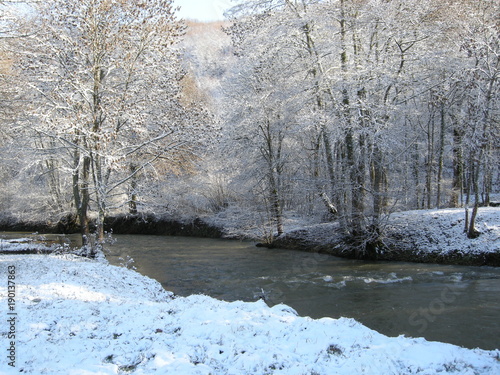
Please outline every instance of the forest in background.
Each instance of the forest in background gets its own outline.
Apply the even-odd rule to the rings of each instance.
[[[322,221],[338,221],[342,231],[361,246],[379,241],[388,215],[395,211],[451,207],[472,207],[468,237],[478,236],[473,223],[479,205],[488,205],[500,188],[499,146],[500,130],[500,4],[494,0],[243,0],[228,12],[229,22],[204,24],[178,21],[170,0],[117,1],[107,0],[52,0],[35,4],[19,19],[10,1],[1,2],[0,141],[0,213],[4,219],[55,220],[72,213],[77,216],[85,234],[90,235],[89,218],[95,218],[101,237],[104,216],[117,213],[171,215],[181,218],[209,216],[225,212],[237,221],[252,217],[269,237],[285,233],[284,218],[291,215]]]

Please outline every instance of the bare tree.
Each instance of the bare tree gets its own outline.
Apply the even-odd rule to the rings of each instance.
[[[468,4],[471,16],[466,19],[467,23],[462,23],[459,34],[463,41],[460,46],[465,56],[464,65],[461,71],[462,108],[461,119],[460,139],[465,157],[466,189],[467,194],[466,203],[470,204],[470,196],[474,197],[473,209],[466,231],[468,237],[473,238],[479,235],[475,227],[475,219],[481,201],[485,206],[489,204],[495,167],[498,163],[498,150],[497,141],[500,135],[500,114],[498,110],[500,102],[500,91],[499,87],[500,73],[500,25],[498,21],[498,16],[500,9],[498,2],[488,0],[476,3]]]
[[[358,243],[361,254],[378,244],[382,216],[388,212],[389,203],[398,204],[398,198],[390,192],[408,188],[404,193],[407,197],[413,192],[412,204],[420,208],[440,207],[446,201],[448,165],[455,162],[455,179],[452,186],[455,192],[461,180],[461,159],[469,154],[463,142],[467,127],[459,126],[460,118],[457,108],[465,92],[469,92],[469,97],[484,98],[482,109],[468,105],[472,115],[481,117],[481,124],[470,130],[477,140],[484,135],[471,164],[468,176],[475,182],[480,175],[485,199],[491,189],[492,161],[482,164],[488,154],[489,161],[495,159],[490,142],[494,138],[496,87],[495,49],[489,55],[475,43],[471,53],[479,63],[467,70],[475,77],[464,92],[457,84],[459,73],[465,66],[457,48],[460,39],[471,40],[478,37],[464,37],[456,30],[467,30],[457,26],[461,21],[473,26],[467,11],[458,21],[449,19],[450,6],[465,9],[472,4],[466,1],[449,3],[430,0],[354,2],[345,0],[333,1],[248,0],[242,1],[230,12],[236,19],[230,30],[240,67],[244,67],[247,79],[265,83],[260,86],[246,86],[257,95],[238,94],[240,104],[253,105],[263,98],[267,105],[255,105],[252,114],[244,114],[255,120],[269,111],[269,106],[273,104],[279,113],[285,108],[289,118],[278,132],[279,121],[275,121],[273,135],[284,134],[285,144],[294,141],[303,148],[288,152],[287,166],[296,173],[305,159],[311,173],[301,173],[300,178],[309,181],[329,212],[336,216],[345,232]],[[455,161],[447,157],[446,149],[453,140]],[[293,179],[285,173],[280,178],[290,184],[299,179],[297,174]],[[489,0],[476,6],[480,8],[488,4],[490,16],[496,14]],[[481,95],[468,89],[483,82]],[[281,106],[271,99],[279,96],[286,107]],[[482,29],[495,32],[495,27],[490,23]],[[306,189],[294,194],[306,196]],[[470,15],[482,14],[471,10]]]
[[[78,214],[85,245],[89,240],[89,208],[94,207],[97,213],[97,238],[102,240],[104,218],[114,198],[127,183],[134,189],[137,183],[135,179],[139,173],[160,163],[165,163],[176,154],[192,155],[201,141],[200,132],[207,123],[197,108],[187,108],[180,103],[180,83],[184,74],[179,61],[179,52],[175,45],[184,31],[184,26],[176,19],[171,0],[116,1],[106,0],[85,0],[76,2],[68,0],[52,0],[35,4],[35,19],[31,22],[39,32],[24,44],[22,68],[33,94],[35,120],[27,124],[44,142],[44,153],[60,155],[61,169],[71,174],[73,198]]]

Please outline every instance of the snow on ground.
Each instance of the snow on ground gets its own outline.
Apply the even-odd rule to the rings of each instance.
[[[269,217],[265,214],[233,206],[231,206],[226,209],[215,214],[202,218],[205,222],[216,227],[223,228],[223,234],[224,238],[229,238],[261,240],[267,239],[272,235],[277,235],[275,223],[269,223]],[[312,240],[326,243],[330,242],[333,233],[338,230],[338,223],[330,222],[324,223],[316,217],[309,216],[309,217],[298,215],[293,212],[285,212],[283,219],[286,233],[298,231],[302,231],[306,237],[311,237]]]
[[[0,287],[2,320],[0,324],[1,374],[65,374],[76,375],[99,374],[258,374],[385,374],[500,374],[500,351],[470,350],[447,344],[402,337],[390,338],[371,330],[351,319],[314,319],[298,316],[290,307],[279,305],[271,308],[261,301],[252,303],[236,302],[229,303],[201,295],[179,298],[162,289],[160,284],[131,270],[67,255],[2,255],[0,259]],[[7,274],[15,268],[15,310],[16,315],[15,341],[16,369],[5,364],[9,348],[7,316]]]
[[[456,251],[464,254],[468,253],[472,254],[500,252],[500,207],[480,207],[476,220],[476,229],[481,233],[479,237],[474,239],[469,239],[464,232],[465,218],[465,209],[461,208],[455,209],[442,209],[411,211],[396,213],[391,216],[390,225],[399,233],[404,233],[407,241],[422,252],[429,252],[441,254],[445,254]],[[473,211],[469,209],[469,216]]]
[[[398,239],[396,246],[418,253],[422,254],[429,253],[444,255],[451,253],[473,254],[500,252],[500,207],[480,207],[476,220],[476,229],[481,233],[479,237],[474,239],[469,239],[464,232],[465,218],[465,208],[447,209],[417,210],[393,213],[382,221],[389,240],[393,237]],[[337,246],[342,239],[338,222],[321,223],[311,218],[297,217],[288,212],[284,223],[286,236],[304,241],[312,246]],[[230,208],[206,220],[211,224],[222,226],[228,238],[265,238],[264,219],[259,222],[256,217],[246,212],[241,212],[234,208]],[[274,227],[267,227],[267,231],[273,231]],[[473,212],[469,208],[469,216]]]
[[[57,246],[33,241],[33,238],[28,238],[6,239],[0,238],[0,253],[9,252],[46,252],[55,251],[57,248]]]

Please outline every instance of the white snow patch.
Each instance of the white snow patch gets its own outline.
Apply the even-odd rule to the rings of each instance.
[[[314,319],[298,316],[289,306],[279,305],[270,308],[262,301],[252,303],[220,301],[203,295],[175,298],[157,282],[130,270],[72,256],[36,255],[5,255],[0,257],[0,275],[7,275],[8,266],[16,266],[16,368],[7,367],[3,358],[0,373],[8,375],[22,372],[28,374],[153,374],[282,374],[291,375],[314,374],[436,374],[500,374],[500,351],[470,350],[447,344],[403,337],[386,337],[350,319]],[[1,305],[7,306],[7,279],[0,283]],[[7,343],[7,324],[0,325],[3,346]]]
[[[0,252],[11,252],[13,253],[23,251],[52,251],[56,250],[57,245],[48,245],[44,243],[38,242],[34,242],[33,239],[28,238],[10,239],[4,239],[0,238]]]
[[[474,239],[469,239],[464,232],[465,220],[465,208],[417,210],[393,213],[387,220],[387,234],[396,234],[401,250],[407,249],[411,250],[418,249],[420,254],[431,253],[444,256],[453,253],[464,255],[470,254],[474,256],[486,253],[500,252],[500,207],[480,207],[476,220],[476,229],[481,233],[479,237]],[[258,214],[230,207],[226,210],[205,219],[210,224],[224,228],[225,236],[229,238],[265,238],[264,230],[274,234],[274,227],[266,224]],[[317,218],[299,217],[291,212],[287,212],[284,219],[285,235],[313,244],[338,246],[341,234],[338,222],[320,223]],[[473,212],[469,208],[469,215]]]
[[[397,231],[406,235],[406,240],[413,243],[422,252],[431,252],[443,255],[455,251],[465,254],[474,254],[500,252],[500,207],[480,207],[476,220],[476,229],[481,233],[479,237],[474,239],[469,239],[464,232],[465,220],[465,209],[461,208],[453,209],[445,209],[421,210],[396,213],[391,216],[390,223]]]

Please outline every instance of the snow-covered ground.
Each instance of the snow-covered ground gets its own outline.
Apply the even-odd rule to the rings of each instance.
[[[480,234],[477,238],[471,239],[464,233],[465,223],[465,208],[418,210],[394,213],[381,219],[382,239],[387,248],[377,255],[379,260],[402,260],[407,261],[453,263],[484,265],[500,265],[500,207],[479,207],[475,228]],[[297,217],[288,213],[284,219],[285,235],[274,240],[274,246],[279,247],[301,249],[311,251],[317,250],[339,256],[353,256],[352,249],[347,245],[337,222],[319,222],[312,219]],[[235,219],[240,213],[234,210],[227,210],[211,218],[208,222],[223,227],[228,237],[259,238],[258,225],[250,226],[250,215],[246,215],[247,221],[239,221]],[[469,216],[473,212],[469,208]]]
[[[56,251],[58,246],[54,244],[50,245],[46,243],[37,242],[33,240],[33,238],[26,237],[22,238],[8,239],[0,238],[0,253],[29,252],[40,252],[38,253]]]
[[[395,235],[403,241],[397,243],[405,249],[417,250],[422,253],[438,253],[444,255],[451,252],[468,253],[472,254],[500,252],[500,207],[480,207],[476,221],[476,229],[481,233],[479,237],[474,239],[469,239],[464,232],[465,208],[420,210],[397,212],[382,220],[383,229],[386,235]],[[337,222],[321,223],[311,218],[296,217],[289,213],[285,217],[285,235],[294,238],[301,239],[312,246],[319,245],[335,245],[341,239],[339,227]],[[261,238],[266,226],[258,224],[258,218],[231,208],[207,219],[210,224],[223,227],[227,237],[232,238]],[[266,229],[272,231],[273,226]],[[469,208],[469,215],[473,211]]]
[[[262,301],[252,303],[236,302],[228,303],[201,295],[177,298],[163,289],[159,283],[130,270],[69,255],[1,255],[0,260],[1,321],[0,326],[1,374],[64,374],[77,375],[100,374],[266,374],[385,374],[500,374],[500,351],[469,350],[448,344],[425,341],[421,338],[387,337],[367,328],[351,319],[313,319],[298,316],[290,307],[279,305],[270,308]],[[15,301],[10,301],[14,315],[8,315],[8,292],[15,293]],[[15,369],[7,364],[9,353],[15,355]],[[16,288],[7,290],[9,274]],[[15,339],[7,339],[14,333]]]
[[[464,254],[472,254],[500,252],[500,207],[480,207],[476,220],[476,228],[481,234],[476,239],[469,239],[464,232],[465,218],[465,209],[461,208],[455,209],[441,209],[409,211],[393,214],[389,222],[394,230],[405,235],[404,241],[410,244],[410,247],[417,248],[423,253],[437,253],[445,255],[451,252],[458,252]],[[468,210],[470,215],[472,210]]]

